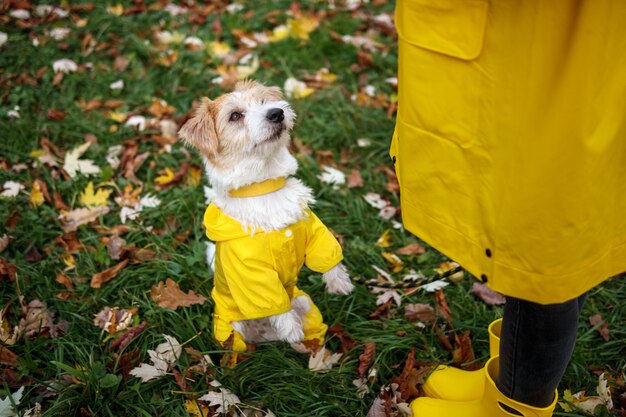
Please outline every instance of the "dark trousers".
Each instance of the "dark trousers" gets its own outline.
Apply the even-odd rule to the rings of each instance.
[[[587,294],[585,294],[577,298],[560,304],[542,305],[510,297],[506,298],[500,340],[500,369],[496,384],[499,390],[508,397],[525,404],[543,408],[553,401],[555,391],[571,358],[574,348],[580,312]]]

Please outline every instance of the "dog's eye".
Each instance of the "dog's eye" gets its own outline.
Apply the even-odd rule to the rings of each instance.
[[[243,117],[243,114],[238,112],[235,112],[231,113],[229,120],[232,121],[237,121]]]

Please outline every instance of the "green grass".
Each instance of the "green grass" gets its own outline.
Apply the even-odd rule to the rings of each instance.
[[[176,171],[184,161],[200,168],[201,160],[176,143],[168,153],[151,138],[154,131],[138,132],[108,119],[102,109],[85,112],[79,102],[97,99],[122,101],[119,111],[145,115],[153,98],[162,98],[175,108],[173,119],[181,123],[195,100],[204,95],[214,97],[226,90],[211,82],[220,60],[203,51],[190,51],[177,44],[178,60],[171,66],[159,66],[153,31],[168,30],[196,36],[208,42],[221,39],[235,50],[241,46],[232,29],[258,32],[287,21],[290,1],[246,2],[241,12],[231,14],[218,7],[200,24],[189,22],[190,14],[175,17],[160,9],[118,17],[106,11],[109,4],[95,1],[93,10],[75,10],[72,17],[21,28],[7,11],[0,17],[9,41],[0,49],[0,155],[9,167],[26,163],[24,170],[0,169],[0,184],[14,180],[27,187],[14,199],[0,199],[0,235],[9,234],[12,241],[0,256],[18,267],[16,282],[0,278],[0,308],[8,305],[4,319],[13,327],[20,321],[20,297],[27,303],[35,298],[45,302],[57,321],[67,320],[69,332],[57,337],[22,338],[9,349],[20,357],[15,367],[1,366],[3,378],[13,369],[18,378],[29,378],[20,412],[41,402],[44,416],[185,416],[184,401],[207,393],[214,378],[248,404],[281,416],[365,416],[380,388],[399,375],[409,352],[415,347],[417,360],[449,362],[450,358],[431,329],[419,329],[404,318],[403,307],[393,308],[386,319],[367,319],[376,308],[375,296],[361,286],[349,297],[326,295],[318,275],[305,270],[300,274],[301,287],[310,293],[330,325],[338,323],[357,343],[328,374],[314,374],[307,369],[308,358],[279,342],[262,346],[233,370],[215,366],[211,375],[190,374],[187,393],[182,391],[171,374],[145,384],[135,377],[122,377],[119,360],[109,348],[109,336],[93,324],[93,316],[105,307],[138,308],[139,319],[149,325],[122,353],[136,352],[139,362],[149,362],[148,351],[163,342],[162,334],[172,335],[186,346],[209,355],[217,365],[223,352],[211,337],[212,301],[172,311],[158,307],[150,296],[150,287],[170,277],[184,289],[209,297],[212,278],[206,264],[202,216],[205,206],[202,187],[183,183],[159,192],[154,185],[159,170],[169,167]],[[376,241],[391,225],[361,198],[368,192],[377,192],[398,207],[398,196],[386,190],[386,175],[376,167],[390,164],[387,152],[394,124],[385,109],[359,107],[348,95],[357,94],[364,77],[382,93],[394,94],[385,80],[396,75],[395,39],[382,34],[374,35],[383,48],[372,53],[373,65],[355,70],[357,48],[335,41],[332,34],[351,35],[366,33],[367,17],[393,11],[393,5],[373,0],[356,14],[342,9],[330,12],[306,43],[293,39],[258,46],[254,51],[263,64],[252,77],[269,85],[282,86],[288,77],[303,78],[325,67],[338,76],[335,82],[291,104],[299,116],[293,134],[314,152],[312,156],[300,155],[299,176],[315,190],[317,215],[337,233],[344,236],[345,262],[354,276],[376,277],[371,265],[389,269]],[[55,296],[65,290],[54,278],[67,267],[61,258],[65,251],[53,241],[63,235],[58,212],[50,202],[33,208],[28,197],[34,179],[43,180],[51,194],[56,191],[70,208],[80,208],[79,197],[88,182],[111,181],[119,191],[129,184],[143,184],[141,195],[154,194],[163,202],[159,207],[145,209],[124,238],[128,244],[156,251],[157,259],[129,265],[114,279],[96,290],[89,286],[90,276],[114,265],[95,228],[81,225],[76,234],[78,241],[95,249],[74,254],[76,268],[66,272],[74,281],[73,297],[65,301]],[[577,349],[559,389],[594,393],[599,370],[623,381],[626,352],[626,288],[615,278],[592,290],[582,313]],[[484,361],[488,355],[487,325],[502,314],[501,308],[487,306],[470,295],[472,280],[468,275],[462,282],[444,289],[457,330],[470,329],[477,358]],[[96,135],[98,141],[83,155],[104,169],[103,176],[64,178],[58,171],[37,163],[31,152],[40,149],[44,136],[64,153],[84,142],[86,134]],[[150,156],[136,173],[136,182],[107,167],[105,157],[108,147],[133,140]],[[317,178],[321,171],[315,151],[329,151],[347,173],[357,168],[365,180],[362,188],[335,190]],[[370,386],[372,393],[360,399],[353,384],[365,341],[378,344],[374,365],[379,373]],[[428,247],[421,257],[404,256],[405,266],[430,274],[445,257]],[[69,57],[81,65],[92,64],[92,69],[66,74],[58,85],[53,85],[52,61]],[[612,339],[605,343],[585,319],[598,312],[608,321]],[[391,251],[419,240],[405,231],[392,230]],[[98,220],[108,228],[120,224],[119,207],[110,199],[111,212]],[[433,295],[419,292],[403,297],[403,303],[435,303]],[[72,29],[65,41],[55,41],[45,34],[55,26]],[[196,363],[184,353],[174,368],[182,373]],[[99,46],[86,56],[81,48],[88,35]],[[50,120],[45,113],[51,108],[67,113],[63,121]],[[123,73],[112,67],[116,55],[130,61]],[[18,389],[2,379],[0,398]],[[175,218],[176,230],[155,234],[149,230],[165,228]],[[211,30],[218,18],[224,31],[219,38]],[[6,114],[17,105],[22,117],[12,120]],[[121,78],[125,88],[113,91],[108,86]],[[335,337],[328,344],[333,352],[342,349]],[[358,147],[358,138],[369,138],[371,146]],[[315,3],[312,9],[329,11],[326,3]],[[183,242],[174,239],[180,232],[190,232]],[[23,73],[37,80],[35,85],[24,82]],[[37,36],[42,44],[35,48],[30,37]],[[341,155],[349,152],[349,159],[341,163]],[[585,415],[581,411],[556,415]],[[302,2],[302,9],[309,12],[309,3]],[[14,228],[7,224],[18,215]],[[122,2],[127,9],[136,3]],[[35,250],[42,259],[32,259]]]

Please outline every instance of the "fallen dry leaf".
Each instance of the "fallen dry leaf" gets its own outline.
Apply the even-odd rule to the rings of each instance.
[[[310,357],[308,367],[310,371],[321,373],[327,372],[331,370],[333,365],[337,364],[342,355],[341,353],[332,353],[323,346],[318,352]]]
[[[341,324],[337,323],[328,328],[328,332],[339,339],[341,343],[341,349],[343,353],[345,353],[353,349],[357,344],[356,340],[351,337],[345,333]]]
[[[376,350],[376,342],[366,342],[365,345],[364,353],[359,356],[359,360],[358,373],[359,378],[364,378],[365,374],[370,367],[374,361]]]
[[[74,178],[77,174],[79,172],[86,175],[91,174],[99,174],[101,170],[92,160],[84,159],[78,159],[84,154],[91,144],[90,142],[85,142],[85,143],[67,152],[65,156],[63,168],[70,177]]]
[[[67,332],[68,326],[67,322],[62,321],[57,324],[53,323],[54,315],[47,308],[46,304],[36,299],[30,302],[25,306],[22,307],[22,318],[18,326],[22,335],[30,339],[38,336],[47,337],[56,337],[63,333]]]
[[[60,272],[56,275],[55,281],[60,284],[64,286],[66,289],[71,290],[74,288],[73,284],[70,278],[66,275]]]
[[[95,315],[93,323],[107,332],[113,334],[125,330],[131,326],[133,321],[133,316],[137,315],[138,309],[136,308],[125,309],[105,307],[105,308]]]
[[[107,248],[110,257],[114,260],[120,260],[122,256],[123,249],[126,244],[125,240],[117,235],[115,235],[109,238],[101,238],[106,240],[105,244]]]
[[[156,350],[147,350],[153,365],[143,363],[138,367],[132,369],[129,374],[139,378],[144,382],[160,377],[166,374],[170,366],[173,365],[180,356],[182,350],[182,346],[173,336],[163,335],[167,341],[157,346]]]
[[[364,183],[364,181],[359,171],[355,169],[353,169],[349,175],[347,177],[347,184],[348,188],[354,188],[363,187]]]
[[[151,290],[151,298],[156,302],[158,306],[174,310],[181,306],[186,307],[195,304],[202,304],[207,301],[204,296],[195,294],[193,290],[187,293],[183,292],[178,285],[172,279],[167,278],[166,282],[159,282],[157,286],[153,286]]]
[[[396,251],[396,254],[401,255],[420,255],[426,252],[425,248],[421,245],[414,243],[415,244],[410,244],[401,248]]]
[[[409,322],[413,322],[418,321],[425,323],[434,323],[436,319],[436,311],[432,306],[428,304],[417,303],[415,304],[409,304],[405,306],[405,317]]]
[[[130,260],[126,259],[118,264],[99,273],[93,275],[91,281],[90,286],[93,288],[101,288],[102,285],[116,277],[119,272],[124,268],[129,261]]]
[[[479,362],[475,361],[475,357],[472,343],[470,333],[469,331],[464,331],[459,338],[455,335],[455,343],[456,345],[452,353],[453,362],[467,370],[473,370],[480,369],[481,365]]]
[[[492,290],[485,284],[477,282],[474,282],[472,286],[471,293],[477,296],[487,304],[490,305],[502,305],[506,303],[506,299],[503,295]]]
[[[396,255],[392,253],[388,252],[383,252],[382,255],[387,261],[392,271],[396,273],[401,271],[403,269],[404,265],[403,261]]]
[[[592,326],[598,326],[597,330],[604,340],[608,342],[610,338],[610,331],[608,327],[608,322],[602,318],[601,314],[596,314],[589,317],[589,321]]]
[[[452,313],[449,307],[445,298],[445,295],[442,289],[438,289],[440,290],[437,290],[435,296],[437,305],[442,316],[446,318],[450,324],[452,318]]]
[[[31,192],[29,198],[30,201],[32,206],[35,207],[41,206],[44,202],[44,196],[40,186],[38,182],[33,182]]]
[[[2,345],[0,345],[0,363],[1,365],[10,366],[12,367],[16,365],[19,359],[19,357],[8,349],[8,348]]]
[[[137,326],[132,328],[125,332],[111,343],[108,350],[116,350],[119,352],[123,351],[140,333],[148,327],[148,322],[144,321]]]
[[[94,193],[94,187],[92,182],[90,181],[86,187],[80,195],[79,200],[82,205],[88,208],[99,206],[106,206],[110,195],[114,191],[111,189],[106,189],[100,188]]]
[[[17,277],[17,266],[4,258],[0,258],[0,278],[6,278],[10,281],[14,282]]]
[[[97,206],[92,208],[83,208],[72,210],[72,211],[60,214],[59,217],[62,223],[62,227],[65,233],[75,232],[79,226],[87,224],[96,220],[100,216],[106,214],[110,211],[108,207],[101,207]]]

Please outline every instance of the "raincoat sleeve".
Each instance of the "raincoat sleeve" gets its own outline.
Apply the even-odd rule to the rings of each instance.
[[[341,247],[339,243],[327,228],[314,213],[310,212],[308,236],[305,254],[305,263],[307,267],[314,271],[321,273],[325,273],[342,261],[343,257]]]
[[[245,320],[249,320],[284,313],[291,309],[290,299],[277,273],[269,263],[261,256],[254,255],[263,252],[254,251],[254,244],[248,240],[234,240],[221,243],[219,256],[222,272],[231,297]]]

